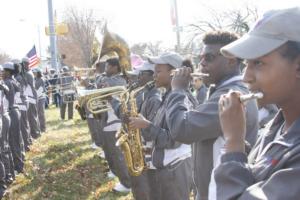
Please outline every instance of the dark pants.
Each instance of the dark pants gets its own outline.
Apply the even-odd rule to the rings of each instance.
[[[32,143],[32,139],[30,133],[29,123],[28,118],[28,114],[26,110],[22,110],[20,111],[21,115],[20,122],[21,127],[21,131],[24,143],[24,145],[25,149],[29,149],[29,147]]]
[[[131,189],[133,196],[135,200],[150,200],[150,195],[151,197],[149,184],[148,177],[148,170],[146,170],[139,176],[131,176]]]
[[[45,100],[47,99],[43,98],[38,100],[37,108],[39,121],[40,127],[41,132],[45,132],[46,130],[45,112]]]
[[[6,179],[13,178],[14,178],[15,174],[14,173],[14,166],[12,154],[9,144],[9,129],[11,122],[8,112],[2,116],[2,123],[1,138],[0,142],[1,150],[3,153],[1,154],[1,158],[5,167]]]
[[[14,167],[17,172],[23,172],[25,156],[24,142],[23,141],[22,135],[20,129],[20,115],[19,110],[15,109],[11,109],[9,112],[9,113],[11,120],[11,125],[9,129],[9,144],[11,148],[14,163]]]
[[[33,136],[31,137],[35,139],[39,137],[40,137],[40,133],[39,122],[37,112],[37,108],[36,104],[33,104],[29,103],[29,108],[27,114],[28,114],[28,118],[30,129],[30,135]]]
[[[53,96],[53,103],[57,106],[55,107],[59,107],[61,104],[61,97],[59,93],[54,93]]]
[[[105,157],[112,172],[118,177],[120,182],[125,186],[129,188],[131,187],[131,183],[130,178],[123,154],[120,148],[115,145],[115,144],[117,140],[115,136],[116,132],[117,131],[103,131],[103,139],[104,139],[102,148],[105,154]]]
[[[61,119],[65,119],[65,114],[66,108],[68,105],[68,119],[72,119],[73,117],[73,102],[68,102],[70,103],[62,103],[60,109],[60,111]]]
[[[189,158],[178,163],[173,166],[155,170],[149,169],[147,173],[148,173],[148,178],[150,189],[150,199],[153,200],[189,200],[190,193],[191,189],[192,181],[191,159]]]
[[[89,130],[91,134],[92,143],[93,141],[97,146],[101,147],[103,142],[103,139],[102,136],[103,138],[102,134],[103,136],[102,130],[103,132],[103,126],[101,125],[101,121],[97,119],[93,118],[87,118],[87,122]]]

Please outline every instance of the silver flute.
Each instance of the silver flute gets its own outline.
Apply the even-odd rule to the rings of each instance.
[[[263,93],[261,92],[256,92],[258,93],[253,93],[242,95],[240,97],[240,101],[243,103],[249,101],[247,100],[255,99],[259,99],[263,98]]]
[[[209,77],[209,74],[205,73],[197,72],[189,74],[193,77],[197,77],[200,78],[205,77]],[[179,70],[172,70],[171,75],[172,76],[176,75],[174,74]]]

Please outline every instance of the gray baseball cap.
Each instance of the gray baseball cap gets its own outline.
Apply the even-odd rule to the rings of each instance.
[[[279,10],[272,10],[265,13],[262,18],[257,21],[253,27],[249,32],[239,39],[221,48],[221,53],[226,57],[236,57],[244,59],[254,59],[266,55],[279,47],[289,41],[300,42],[300,7],[291,8]]]
[[[3,67],[3,69],[15,70],[14,65],[15,64],[11,62],[7,62],[2,65]]]
[[[150,63],[155,64],[168,64],[174,67],[174,68],[178,68],[182,67],[183,58],[178,54],[174,52],[166,52],[157,57],[149,57],[148,60]]]
[[[154,64],[152,64],[148,62],[144,62],[141,67],[138,68],[139,71],[153,71],[154,73]]]
[[[29,63],[29,58],[28,57],[24,57],[23,59],[22,57],[22,62],[25,62]]]

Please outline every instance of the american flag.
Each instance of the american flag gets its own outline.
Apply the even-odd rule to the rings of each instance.
[[[37,57],[36,48],[34,44],[33,48],[25,55],[29,58],[29,68],[31,68],[38,64],[39,62],[39,58]]]

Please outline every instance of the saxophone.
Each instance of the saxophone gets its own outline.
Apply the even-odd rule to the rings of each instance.
[[[145,164],[143,145],[142,143],[140,129],[130,129],[128,122],[123,122],[120,130],[117,134],[118,139],[116,143],[117,146],[120,146],[124,154],[126,163],[130,174],[133,176],[139,176],[146,168],[146,162]],[[126,115],[126,113],[130,117],[137,117],[138,113],[136,101],[136,97],[137,93],[147,87],[151,87],[155,83],[152,81],[146,84],[146,85],[133,90],[129,93],[125,94],[121,97],[121,112]],[[130,111],[128,111],[128,100],[130,105]]]

